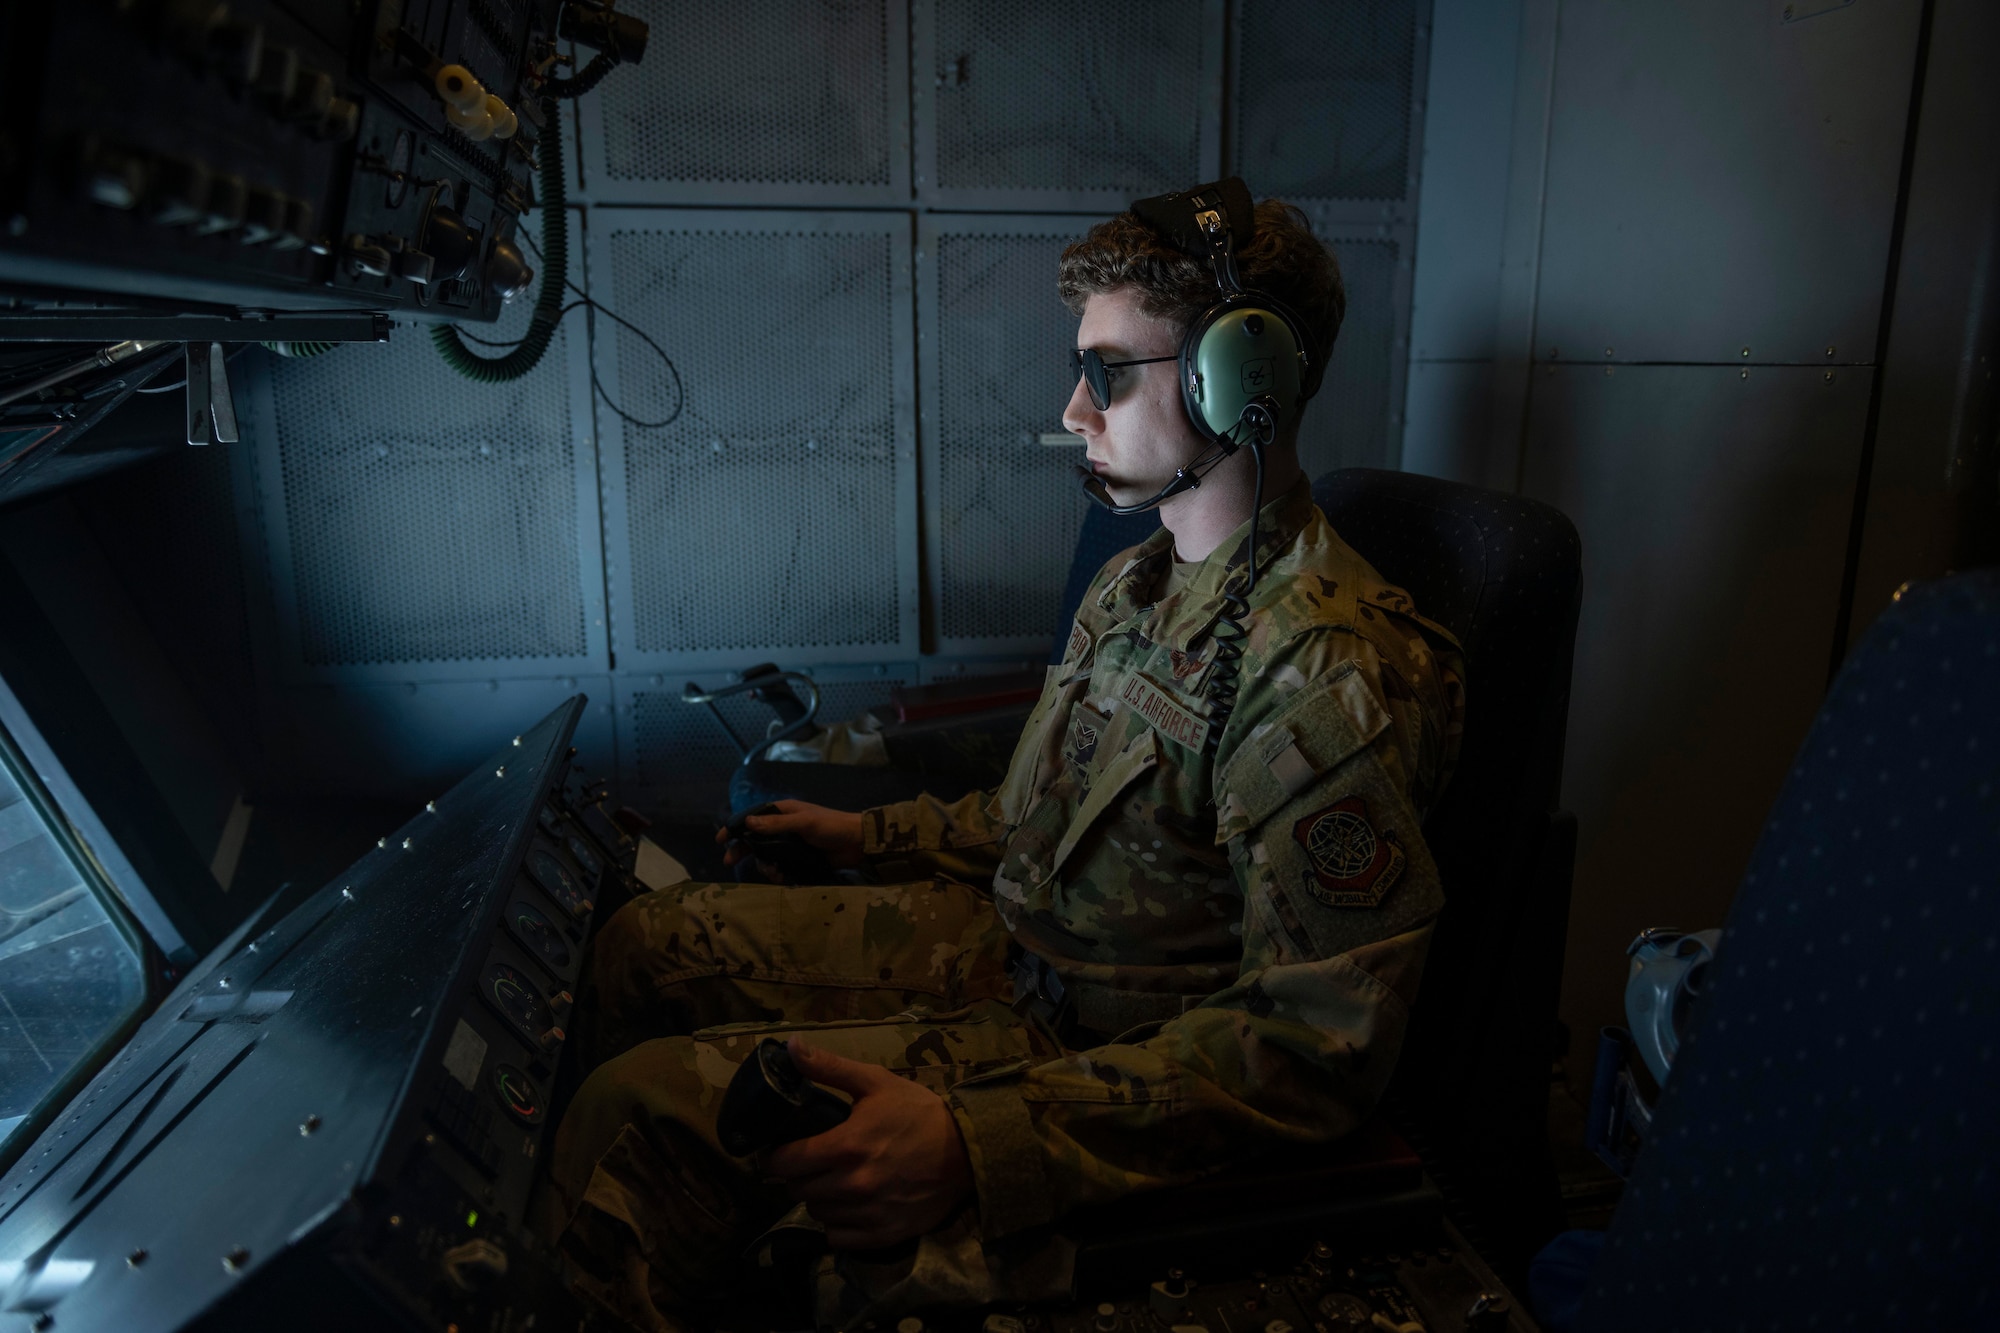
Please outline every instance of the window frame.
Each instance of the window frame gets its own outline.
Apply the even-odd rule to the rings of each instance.
[[[0,718],[0,766],[40,817],[54,842],[77,870],[82,883],[139,963],[142,985],[141,999],[117,1025],[110,1029],[88,1054],[62,1073],[0,1144],[0,1175],[11,1169],[77,1095],[127,1044],[142,1024],[156,1011],[165,989],[164,961],[152,940],[140,927],[107,872],[77,830],[61,803],[52,795],[9,728],[5,718]]]

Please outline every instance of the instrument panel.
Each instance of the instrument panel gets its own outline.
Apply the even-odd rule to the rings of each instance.
[[[570,795],[568,739],[583,705],[580,695],[510,744],[281,921],[251,923],[204,961],[0,1182],[0,1255],[31,1257],[5,1290],[69,1329],[128,1331],[292,1327],[307,1306],[359,1326],[421,1329],[556,1326],[574,1312],[525,1225],[596,907],[629,894],[629,843]]]

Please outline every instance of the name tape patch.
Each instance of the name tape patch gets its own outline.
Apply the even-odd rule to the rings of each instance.
[[[1073,622],[1072,631],[1064,652],[1064,661],[1077,659],[1091,640],[1079,622]]]
[[[1292,834],[1307,856],[1312,871],[1307,886],[1314,896],[1333,907],[1375,908],[1400,879],[1406,857],[1392,834],[1377,831],[1365,798],[1355,794],[1297,820]]]
[[[1189,749],[1200,750],[1206,745],[1209,724],[1143,676],[1134,675],[1127,678],[1120,691],[1120,700],[1130,706],[1158,731]]]

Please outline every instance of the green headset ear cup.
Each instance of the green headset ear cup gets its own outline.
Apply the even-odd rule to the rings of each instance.
[[[1275,399],[1281,424],[1295,420],[1303,402],[1302,383],[1305,370],[1296,323],[1282,307],[1255,294],[1233,296],[1211,308],[1189,328],[1182,344],[1179,366],[1183,404],[1190,421],[1204,438],[1214,442],[1237,425],[1244,407],[1258,397]]]

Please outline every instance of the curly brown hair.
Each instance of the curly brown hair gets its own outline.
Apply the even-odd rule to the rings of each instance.
[[[1095,225],[1083,239],[1066,247],[1059,262],[1058,290],[1067,309],[1081,317],[1087,296],[1130,286],[1139,293],[1140,308],[1183,329],[1216,302],[1216,283],[1208,263],[1181,250],[1128,210]],[[1318,390],[1345,312],[1345,292],[1336,258],[1314,234],[1304,212],[1275,198],[1255,205],[1255,237],[1237,256],[1239,274],[1246,289],[1261,291],[1288,307],[1302,324],[1311,364],[1302,388],[1307,398]]]

